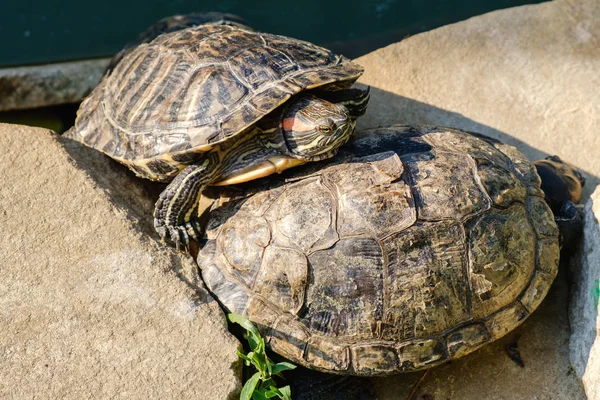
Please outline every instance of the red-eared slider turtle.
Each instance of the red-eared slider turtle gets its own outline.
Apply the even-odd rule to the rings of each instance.
[[[365,112],[369,92],[350,88],[363,71],[362,67],[330,51],[310,43],[286,37],[256,32],[239,24],[209,23],[159,35],[149,42],[128,51],[81,104],[75,125],[66,135],[100,151],[126,165],[141,177],[159,181],[171,181],[157,202],[154,214],[154,224],[161,237],[173,240],[178,247],[197,237],[200,227],[194,217],[200,195],[207,185],[238,183],[275,173],[300,164],[332,157],[353,132],[356,119]]]
[[[576,170],[554,158],[533,165],[515,148],[486,137],[448,128],[392,126],[357,133],[332,161],[307,166],[287,176],[269,178],[261,183],[244,185],[243,190],[227,187],[207,213],[207,228],[197,260],[206,286],[227,310],[245,316],[257,324],[271,349],[299,364],[319,371],[368,376],[381,375],[427,368],[464,355],[510,332],[539,306],[556,275],[559,261],[559,230],[545,198],[561,199],[552,204],[560,220],[573,221],[578,210],[571,205],[579,199],[583,180]],[[544,178],[545,194],[536,167]]]

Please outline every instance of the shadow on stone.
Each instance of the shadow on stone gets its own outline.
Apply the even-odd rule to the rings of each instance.
[[[160,243],[160,239],[153,226],[153,217],[154,205],[162,190],[167,186],[163,183],[154,182],[136,177],[128,168],[99,152],[72,140],[59,137],[61,143],[78,168],[82,169],[108,196],[112,204],[118,208],[136,228],[146,241],[154,241],[157,246],[166,246]],[[194,260],[191,256],[181,253],[177,253],[174,249],[164,247],[170,256],[172,269],[180,279],[196,292],[195,303],[199,305],[215,301],[205,291]]]

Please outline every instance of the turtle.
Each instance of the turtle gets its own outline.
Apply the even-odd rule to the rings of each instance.
[[[560,227],[575,227],[581,219],[579,201],[585,178],[575,169],[555,156],[532,164],[516,148],[482,135],[446,127],[393,125],[357,132],[333,159],[309,165],[263,181],[220,189],[213,203],[201,217],[207,222],[196,261],[204,284],[226,311],[242,315],[255,323],[270,349],[299,365],[322,372],[344,375],[379,376],[427,369],[465,355],[507,334],[524,321],[542,302],[559,270]]]
[[[347,141],[354,130],[357,118],[364,114],[369,98],[369,89],[352,88],[364,68],[347,58],[311,43],[288,37],[255,31],[240,23],[224,23],[218,18],[208,18],[209,22],[194,27],[197,17],[176,26],[172,32],[157,34],[161,30],[172,30],[168,23],[149,29],[136,48],[128,48],[120,55],[98,85],[80,105],[75,123],[64,135],[98,150],[130,168],[138,177],[169,183],[156,202],[154,213],[154,226],[161,238],[172,241],[178,249],[187,248],[191,239],[197,239],[202,228],[195,216],[201,194],[207,185],[226,185],[263,177],[305,163],[329,158]]]

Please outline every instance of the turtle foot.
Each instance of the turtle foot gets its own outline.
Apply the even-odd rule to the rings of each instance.
[[[187,249],[191,239],[197,241],[200,236],[201,227],[197,221],[190,221],[184,224],[173,226],[165,225],[163,221],[155,218],[154,223],[155,228],[162,240],[173,242],[178,251]]]

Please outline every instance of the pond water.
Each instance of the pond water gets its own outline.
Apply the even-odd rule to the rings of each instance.
[[[196,0],[132,0],[128,1],[116,0],[92,1],[69,0],[53,1],[41,0],[7,1],[0,8],[0,36],[3,40],[0,55],[0,66],[33,64],[112,55],[155,21],[169,15],[210,10],[237,14],[245,19],[254,29],[296,37],[324,45],[353,58],[417,33],[497,9],[542,2],[517,0],[461,1],[453,0],[363,0],[326,1],[322,0],[288,1],[262,0],[224,0],[218,1]]]

